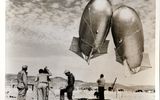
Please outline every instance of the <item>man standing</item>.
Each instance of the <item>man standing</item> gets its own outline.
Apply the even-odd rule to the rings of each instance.
[[[48,94],[49,90],[48,89],[48,83],[49,85],[48,80],[47,78],[52,75],[50,71],[49,71],[47,67],[45,67],[46,72],[47,71],[46,73],[43,69],[39,69],[39,73],[36,78],[35,80],[37,83],[37,100],[48,100]]]
[[[104,93],[105,81],[104,76],[105,75],[101,74],[99,79],[97,81],[98,85],[99,99],[100,100],[104,100]]]
[[[75,79],[74,75],[70,72],[71,71],[65,70],[64,74],[65,72],[65,74],[68,78],[68,85],[65,89],[61,89],[60,92],[60,100],[64,100],[64,93],[67,92],[67,98],[70,100],[72,100],[72,96],[74,88]]]
[[[52,76],[52,74],[49,70],[47,66],[44,68],[44,74],[48,74],[47,79],[48,83],[47,90],[46,89],[47,95],[46,100],[48,100],[49,95],[50,85],[49,86],[50,80],[51,82],[50,76]]]
[[[19,72],[18,72],[17,76],[17,80],[18,84],[17,83],[18,95],[17,100],[26,100],[26,95],[28,88],[28,83],[27,70],[28,66],[27,65],[23,65],[22,68],[23,69]]]

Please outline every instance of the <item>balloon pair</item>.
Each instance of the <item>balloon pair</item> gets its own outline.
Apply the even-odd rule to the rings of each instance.
[[[71,44],[70,49],[70,50],[77,54],[84,59],[89,63],[90,59],[94,58],[101,55],[106,54],[108,48],[109,40],[105,40],[108,35],[110,29],[111,27],[111,31],[113,38],[113,39],[115,46],[116,61],[122,64],[126,61],[127,65],[128,65],[130,70],[132,73],[136,73],[143,70],[147,68],[150,68],[149,59],[148,55],[144,53],[144,42],[143,29],[141,21],[137,13],[133,8],[123,5],[119,7],[114,11],[112,11],[112,6],[110,2],[106,0],[91,0],[86,6],[83,12],[79,28],[79,38],[75,37],[74,36]]]

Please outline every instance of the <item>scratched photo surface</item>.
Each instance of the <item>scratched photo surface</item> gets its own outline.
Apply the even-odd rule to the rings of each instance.
[[[97,84],[97,80],[101,74],[103,74],[106,82],[105,87],[106,88],[105,95],[105,99],[118,100],[155,100],[155,86],[154,88],[155,80],[155,14],[155,0],[110,0],[112,7],[113,12],[117,8],[122,5],[126,5],[132,7],[138,14],[142,24],[144,40],[144,53],[148,53],[149,58],[149,62],[152,67],[143,71],[133,74],[130,73],[128,67],[123,65],[116,61],[115,46],[113,38],[111,28],[109,31],[106,40],[109,40],[107,53],[99,56],[92,59],[88,62],[78,55],[70,50],[70,45],[71,47],[73,37],[79,37],[79,31],[82,14],[86,6],[90,0],[6,0],[6,68],[6,100],[17,100],[18,91],[16,87],[17,83],[17,74],[21,69],[22,65],[28,65],[28,75],[29,89],[27,93],[27,100],[36,100],[36,89],[31,87],[35,84],[34,83],[35,76],[38,74],[38,70],[47,66],[52,73],[50,85],[51,89],[49,92],[49,100],[53,99],[58,100],[59,98],[60,88],[66,87],[67,81],[66,83],[67,78],[64,73],[66,69],[73,73],[76,79],[75,84],[75,88],[73,94],[73,99],[87,98],[90,99],[97,99],[94,95],[98,88]],[[108,87],[112,86],[115,81],[114,91],[108,91]],[[132,50],[129,52],[135,52]]]

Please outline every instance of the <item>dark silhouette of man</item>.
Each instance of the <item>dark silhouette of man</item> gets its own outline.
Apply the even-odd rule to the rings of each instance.
[[[64,74],[65,72],[65,74],[68,78],[68,84],[66,88],[60,90],[60,100],[64,100],[64,93],[67,92],[67,98],[70,100],[72,100],[73,91],[74,89],[75,77],[74,76],[70,71],[66,70],[65,70]]]
[[[105,81],[104,76],[105,75],[101,74],[99,79],[97,80],[98,86],[98,91],[99,97],[98,95],[99,99],[100,100],[104,100],[104,93]]]

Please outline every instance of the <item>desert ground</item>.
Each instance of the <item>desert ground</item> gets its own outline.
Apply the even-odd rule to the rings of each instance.
[[[155,94],[153,93],[137,92],[139,93],[131,92],[126,92],[128,91],[122,92],[115,92],[105,91],[105,99],[114,100],[155,100]],[[79,90],[75,90],[73,94],[73,99],[76,100],[82,98],[93,99],[97,98],[93,96],[95,95],[93,95],[95,91]],[[17,92],[18,92],[16,88],[14,88],[6,87],[6,100],[17,100]],[[49,100],[59,100],[59,90],[52,90],[54,89],[50,90],[49,95]],[[36,95],[36,90],[33,90],[33,92],[30,88],[27,93],[27,95],[26,100],[37,100]],[[67,100],[67,98],[65,99]]]

